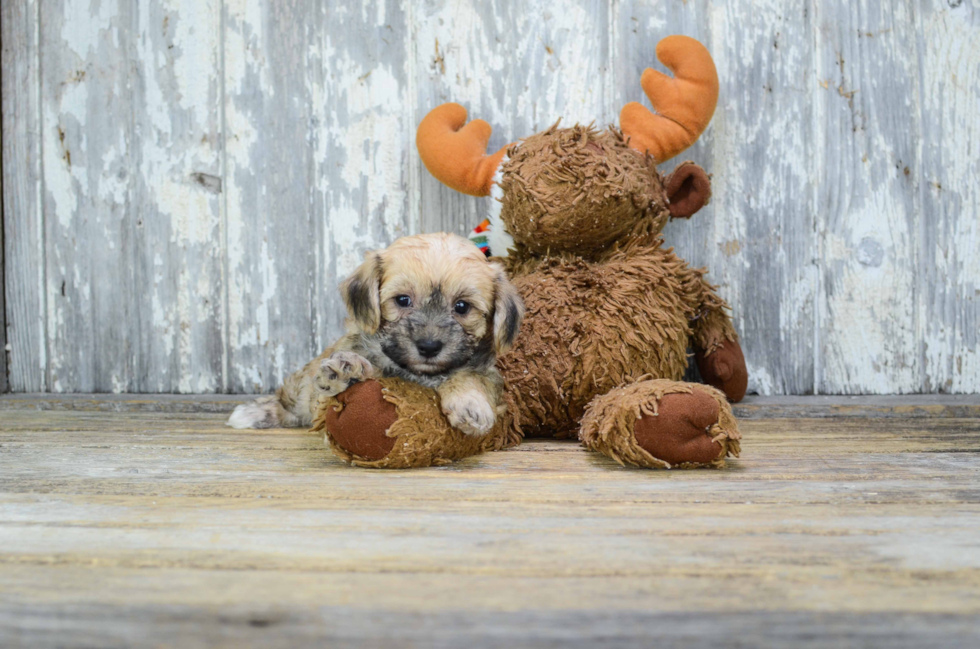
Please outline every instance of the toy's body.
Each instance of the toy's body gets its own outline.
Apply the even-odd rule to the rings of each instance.
[[[545,259],[526,272],[527,262],[512,264],[512,280],[526,303],[527,313],[517,347],[497,362],[506,382],[508,411],[513,425],[526,436],[576,437],[579,421],[590,402],[596,397],[646,376],[680,381],[688,365],[687,349],[706,339],[720,343],[733,333],[721,303],[699,273],[661,245],[660,237],[644,236],[623,249],[617,249],[591,261],[571,255]]]
[[[579,437],[586,446],[622,462],[651,467],[679,465],[721,465],[725,456],[738,453],[738,430],[726,398],[737,402],[745,393],[747,377],[744,360],[724,305],[702,275],[662,245],[661,231],[670,218],[688,218],[710,199],[710,180],[699,166],[685,162],[665,179],[655,166],[690,145],[707,125],[717,98],[717,79],[708,51],[691,39],[670,36],[658,45],[658,57],[676,73],[676,80],[647,70],[642,83],[660,114],[655,116],[637,104],[626,105],[621,116],[622,129],[599,132],[587,127],[551,128],[489,156],[484,154],[490,126],[478,120],[466,124],[466,110],[450,103],[433,110],[419,127],[418,148],[428,170],[450,187],[473,195],[491,195],[490,252],[502,258],[527,308],[524,323],[515,348],[497,362],[506,384],[507,416],[480,449],[513,445],[525,436]],[[351,426],[330,418],[331,401],[321,422],[329,440],[347,459],[375,466],[418,466],[420,462],[389,457],[359,457],[338,440],[350,438]],[[382,403],[388,425],[360,420],[358,435],[390,439],[392,410]],[[711,386],[682,382],[689,347],[694,349],[702,376]],[[442,432],[424,436],[428,450],[442,443],[458,449],[458,434]],[[398,386],[387,386],[393,403]],[[458,452],[446,452],[445,459],[459,458]]]

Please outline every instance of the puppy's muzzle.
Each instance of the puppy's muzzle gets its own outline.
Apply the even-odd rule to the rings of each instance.
[[[419,354],[424,358],[430,359],[438,355],[444,346],[443,342],[435,339],[422,339],[415,342]]]

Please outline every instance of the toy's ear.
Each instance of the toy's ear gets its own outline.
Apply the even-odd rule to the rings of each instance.
[[[524,305],[517,290],[509,280],[503,267],[493,262],[493,266],[497,272],[495,284],[495,295],[493,325],[494,344],[496,355],[501,356],[511,349],[518,334],[525,310]]]
[[[380,286],[382,271],[382,263],[380,254],[375,251],[370,251],[365,256],[364,262],[346,279],[340,284],[340,291],[347,308],[349,314],[361,329],[370,334],[375,333],[379,327],[381,318],[380,301]]]
[[[684,162],[676,168],[667,178],[665,182],[665,189],[669,202],[668,207],[672,218],[688,218],[692,216],[710,201],[711,193],[710,179],[707,173],[698,165],[692,162]]]

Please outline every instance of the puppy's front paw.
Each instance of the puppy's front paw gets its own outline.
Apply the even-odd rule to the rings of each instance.
[[[442,398],[442,410],[451,426],[468,435],[477,436],[487,435],[493,427],[495,422],[495,413],[493,407],[481,393],[474,391],[454,394]]]
[[[334,396],[346,390],[351,385],[371,376],[374,368],[368,360],[356,353],[347,351],[339,351],[322,361],[315,377],[314,383],[321,396]]]

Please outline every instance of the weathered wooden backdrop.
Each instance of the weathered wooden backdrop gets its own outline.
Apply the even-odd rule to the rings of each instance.
[[[316,353],[340,330],[343,314],[335,286],[366,251],[403,234],[444,229],[466,232],[482,218],[487,199],[464,198],[444,188],[422,169],[413,147],[414,127],[429,108],[446,100],[458,101],[495,126],[492,147],[531,133],[556,120],[614,122],[622,104],[643,98],[638,82],[659,38],[675,32],[695,36],[713,51],[721,79],[721,100],[712,125],[688,155],[714,174],[714,201],[692,220],[668,225],[667,238],[690,262],[707,267],[732,305],[748,359],[752,389],[764,393],[977,392],[980,378],[980,3],[972,0],[667,0],[643,2],[589,0],[373,2],[303,0],[6,0],[2,1],[3,183],[7,374],[13,391],[261,392]]]

